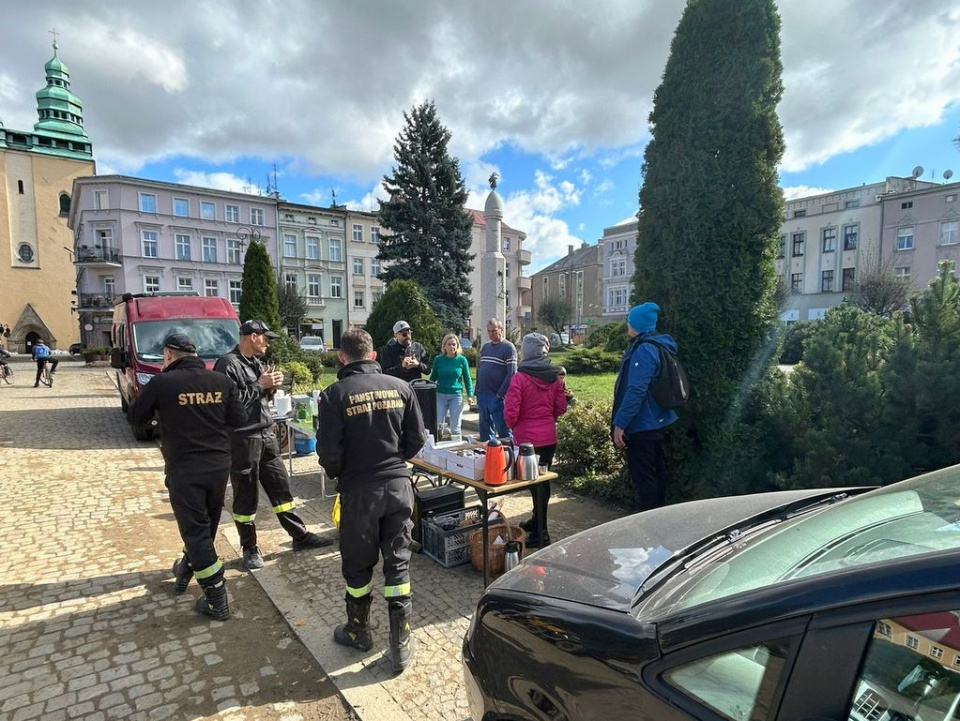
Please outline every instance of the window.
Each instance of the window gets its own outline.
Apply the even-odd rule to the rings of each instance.
[[[175,237],[176,259],[188,261],[191,259],[191,239],[189,235],[185,234],[176,234]]]
[[[69,215],[70,210],[71,200],[69,195],[65,193],[61,193],[59,196],[59,213],[61,216],[65,216]]]
[[[102,280],[104,295],[111,297],[115,295],[115,278],[111,276],[112,277],[103,277]]]
[[[806,209],[798,209],[800,210],[796,210],[792,213],[794,218],[798,218],[805,217],[807,213]]]
[[[621,277],[626,275],[626,259],[613,259],[611,262],[611,277]]]
[[[241,264],[241,250],[242,248],[240,239],[227,239],[227,264]]]
[[[700,659],[676,667],[665,672],[663,678],[669,684],[726,719],[737,721],[769,717],[772,702],[779,686],[778,681],[784,669],[789,647],[787,640],[774,640]]]
[[[855,286],[855,268],[845,268],[842,272],[842,284],[841,291],[846,292],[853,291]]]
[[[800,232],[792,234],[792,256],[795,257],[802,256],[804,252],[805,232]]]
[[[834,292],[834,270],[826,270],[822,272],[821,292]]]
[[[618,308],[624,308],[627,304],[627,288],[621,286],[608,289],[608,305],[611,309]]]
[[[364,275],[364,258],[353,258],[353,275]]]
[[[542,287],[541,296],[544,300],[548,297],[549,293],[549,278],[545,276],[542,280]]]
[[[140,212],[157,214],[157,197],[155,194],[139,193],[139,206]]]
[[[364,291],[354,291],[354,299],[353,308],[364,308]]]
[[[355,242],[363,242],[363,230],[362,225],[358,224],[352,224],[352,240]]]
[[[104,252],[102,257],[109,257],[109,253],[107,251],[112,248],[113,234],[112,229],[98,229],[96,232],[96,242],[99,248]]]
[[[158,258],[158,231],[142,230],[141,232],[142,248],[142,256],[145,257]]]
[[[370,243],[375,244],[379,244],[380,240],[380,227],[372,227],[370,233]]]
[[[802,293],[803,273],[795,273],[791,275],[791,282],[790,286],[793,293]]]
[[[562,298],[566,296],[566,275],[562,273],[558,275],[558,280],[559,294]]]
[[[242,293],[242,280],[230,280],[228,285],[229,299],[232,304],[239,305]]]
[[[203,262],[208,263],[217,263],[217,238],[215,237],[206,236],[202,238],[202,246]]]
[[[181,277],[183,276],[177,278],[177,290],[181,292],[193,292],[193,279],[189,277]]]
[[[952,245],[958,243],[958,221],[948,221],[941,223],[940,229],[940,245]]]
[[[930,650],[930,656],[933,658],[938,659],[942,658],[943,654],[943,649],[936,646],[932,646]]]
[[[18,257],[21,262],[28,263],[32,262],[34,258],[34,251],[32,246],[26,242],[19,245],[17,252]]]
[[[343,298],[342,289],[342,276],[332,276],[330,279],[330,296],[339,299]]]
[[[331,239],[329,242],[329,261],[342,262],[342,247],[340,239]]]
[[[506,290],[505,293],[505,306],[508,310],[512,307],[511,304],[511,294],[510,290]]]
[[[216,207],[214,202],[204,201],[200,201],[200,215],[201,219],[210,220],[216,220]]]
[[[949,194],[945,196],[945,202],[950,203],[955,202],[957,197],[956,194]]]
[[[94,208],[97,210],[104,210],[109,208],[108,191],[104,190],[99,190],[94,192]]]
[[[381,261],[377,258],[371,258],[370,268],[371,270],[371,276],[376,277],[380,276],[381,270]]]
[[[204,280],[204,295],[207,297],[217,297],[219,294],[219,289],[218,280],[208,278]]]
[[[913,202],[911,201],[906,201],[901,203],[901,209],[908,209],[913,208]]]
[[[509,251],[511,247],[511,242],[510,238],[504,236],[503,241],[503,250],[505,251]]]
[[[225,220],[229,222],[240,223],[240,207],[237,205],[225,204]]]
[[[906,227],[898,229],[897,234],[897,239],[896,250],[901,251],[912,250],[914,247],[914,227]]]
[[[909,282],[911,278],[911,267],[894,267],[894,274],[897,279],[905,282]]]
[[[297,273],[286,273],[284,277],[284,284],[287,289],[296,292],[297,288]]]
[[[160,291],[160,276],[154,275],[145,275],[143,279],[143,287],[145,293],[156,293]]]
[[[284,234],[284,256],[287,257],[295,258],[297,253],[297,240],[295,235],[288,234]]]
[[[187,199],[174,197],[173,202],[173,215],[180,217],[189,217],[189,200]]]
[[[307,298],[319,300],[321,293],[321,282],[319,274],[307,274]]]
[[[250,221],[251,225],[258,226],[264,226],[264,213],[263,209],[259,208],[250,208]]]
[[[836,248],[837,234],[837,229],[833,227],[830,227],[822,229],[822,253],[830,253],[835,252]]]
[[[845,251],[854,250],[857,248],[858,242],[858,238],[859,224],[852,224],[843,226],[844,248]]]
[[[860,207],[860,203],[859,198],[855,200],[848,200],[844,202],[844,208],[847,209],[857,208]]]
[[[785,248],[787,240],[787,236],[781,233],[780,238],[778,255],[778,259],[783,259],[785,256]]]
[[[320,259],[320,241],[319,237],[313,236],[306,236],[306,258],[309,259],[316,260]]]
[[[891,628],[889,624],[883,621],[879,621],[877,624],[877,632],[885,636],[889,637],[892,635]]]
[[[511,266],[510,262],[506,262],[505,265],[505,278],[510,278],[511,272]]]
[[[374,290],[372,293],[372,304],[375,305],[382,297],[382,291]]]

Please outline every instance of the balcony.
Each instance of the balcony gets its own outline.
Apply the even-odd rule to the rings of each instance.
[[[531,277],[527,276],[521,276],[517,278],[518,286],[520,291],[530,290],[532,286],[532,282]]]
[[[532,256],[530,251],[521,249],[518,253],[518,259],[521,266],[530,264],[532,260]]]
[[[98,266],[119,267],[122,262],[119,250],[112,248],[91,248],[87,246],[81,246],[77,249],[76,256],[76,263],[81,265],[90,266]]]
[[[78,293],[78,308],[81,310],[89,310],[109,312],[113,312],[113,307],[118,298],[115,296],[102,293]]]

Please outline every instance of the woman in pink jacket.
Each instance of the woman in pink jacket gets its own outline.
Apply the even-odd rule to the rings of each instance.
[[[539,458],[539,465],[549,468],[552,464],[557,442],[556,419],[567,410],[567,402],[564,385],[559,373],[559,368],[550,364],[547,354],[549,343],[546,337],[537,333],[530,333],[523,338],[521,347],[522,359],[512,379],[504,400],[504,418],[508,427],[512,429],[515,443],[532,443]],[[547,526],[547,508],[550,496],[550,485],[547,481],[531,488],[534,508],[533,518],[520,525],[528,532],[527,546],[547,546],[550,542]]]

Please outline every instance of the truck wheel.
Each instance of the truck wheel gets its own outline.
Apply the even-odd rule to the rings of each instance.
[[[134,438],[139,441],[148,441],[153,439],[153,426],[148,424],[149,425],[132,425],[131,427]]]

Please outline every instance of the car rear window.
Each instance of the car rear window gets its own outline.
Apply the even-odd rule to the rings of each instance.
[[[813,514],[789,519],[759,534],[732,541],[704,557],[690,559],[685,570],[655,592],[641,604],[640,612],[649,615],[673,612],[790,580],[826,574],[854,567],[960,548],[960,465],[929,474],[848,500]]]

